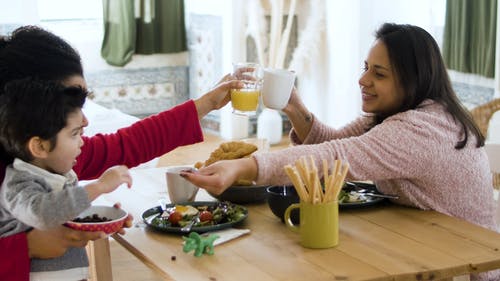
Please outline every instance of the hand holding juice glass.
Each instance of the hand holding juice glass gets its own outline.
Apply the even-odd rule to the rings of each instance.
[[[237,63],[233,64],[233,76],[242,81],[244,84],[243,88],[239,89],[231,89],[231,101],[233,109],[233,113],[244,115],[255,115],[259,103],[259,99],[262,83],[262,70],[259,64],[255,63],[245,63]]]

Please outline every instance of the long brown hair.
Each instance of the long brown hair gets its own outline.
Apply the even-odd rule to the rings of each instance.
[[[462,105],[453,89],[437,43],[430,34],[423,29],[419,27],[411,25],[403,25],[391,23],[384,23],[376,32],[375,37],[384,43],[388,51],[390,61],[404,90],[405,96],[399,112],[403,112],[415,108],[425,100],[430,99],[442,104],[453,117],[457,121],[462,125],[464,135],[463,139],[457,141],[455,148],[460,149],[466,146],[470,132],[477,138],[476,147],[484,146],[485,138],[468,112]],[[386,116],[376,116],[376,124],[380,124]]]

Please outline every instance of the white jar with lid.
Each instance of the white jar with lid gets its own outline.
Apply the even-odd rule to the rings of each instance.
[[[265,107],[260,114],[257,121],[257,138],[261,139],[267,139],[270,144],[276,144],[281,141],[283,128],[281,114],[276,110],[270,109]]]

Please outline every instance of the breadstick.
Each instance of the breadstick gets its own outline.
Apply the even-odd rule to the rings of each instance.
[[[319,195],[319,202],[321,203],[323,201],[324,195],[324,190],[322,186],[321,185],[321,181],[319,176],[317,172],[315,177],[316,183],[314,184],[316,184]]]
[[[317,198],[316,202],[320,204],[323,200],[324,194],[323,188],[321,186],[321,182],[319,178],[318,169],[316,166],[316,162],[315,164],[314,159],[311,155],[309,158],[313,172],[313,184],[317,194]]]
[[[322,198],[322,194],[321,187],[319,181],[318,174],[318,170],[315,164],[313,156],[309,156],[311,170],[309,171],[310,182],[314,191],[313,202],[314,204],[319,203],[321,202]]]
[[[307,185],[310,189],[313,188],[313,180],[312,176],[310,172],[312,168],[312,167],[309,166],[307,162],[306,157],[302,157],[301,160],[303,166],[306,172],[307,181]]]
[[[329,177],[328,170],[328,163],[326,159],[324,159],[322,160],[323,170],[323,180],[325,192],[326,192],[326,188],[328,184]]]
[[[335,166],[330,170],[330,174],[328,175],[327,182],[325,182],[325,195],[323,201],[324,203],[331,201],[331,200],[333,189],[335,179],[335,175],[334,172],[336,168]],[[337,165],[337,163],[332,157],[332,163],[335,165]]]
[[[343,168],[338,182],[335,191],[334,199],[338,198],[338,196],[342,187],[343,184],[346,176],[349,169],[349,167],[348,163],[345,163],[342,168]]]
[[[311,184],[312,194],[312,203],[315,204],[320,203],[321,201],[321,196],[320,192],[321,192],[319,185],[319,182],[317,174],[313,169],[311,172],[310,170],[310,178],[312,179]]]
[[[332,172],[332,175],[336,178],[339,171],[341,165],[341,161],[339,159],[335,159],[334,162],[334,168]]]
[[[311,165],[311,169],[317,171],[317,166],[316,168],[315,162],[313,156],[310,156],[309,158]]]
[[[334,177],[336,176],[332,174],[331,177],[330,182],[329,180],[328,192],[324,201],[327,202],[334,200],[334,196],[336,192],[335,189],[336,181],[338,177]]]
[[[303,158],[300,158],[300,159],[296,161],[296,168],[305,185],[306,189],[307,190],[310,195],[311,193],[309,179],[309,177],[307,165],[304,165],[303,161]]]
[[[328,161],[325,159],[323,159],[323,174],[324,174],[323,178],[324,188],[323,203],[326,203],[331,192],[331,187],[332,177],[333,176],[329,175],[328,166]]]
[[[332,178],[330,182],[329,190],[329,194],[327,199],[328,201],[337,200],[342,186],[343,180],[340,172],[342,164],[341,160],[335,158],[334,163],[334,168],[332,172]]]
[[[304,184],[297,170],[290,165],[286,165],[285,167],[285,171],[291,180],[301,200],[305,202],[309,202],[309,196],[307,191],[304,186]]]

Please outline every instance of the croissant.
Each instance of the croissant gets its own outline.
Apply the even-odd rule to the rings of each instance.
[[[198,169],[202,167],[207,166],[218,161],[223,160],[239,159],[240,158],[249,157],[253,152],[257,151],[258,147],[253,144],[241,141],[231,141],[220,144],[220,146],[211,153],[208,159],[204,162],[197,162],[194,166]],[[252,185],[251,181],[245,180],[238,180],[234,185]]]

